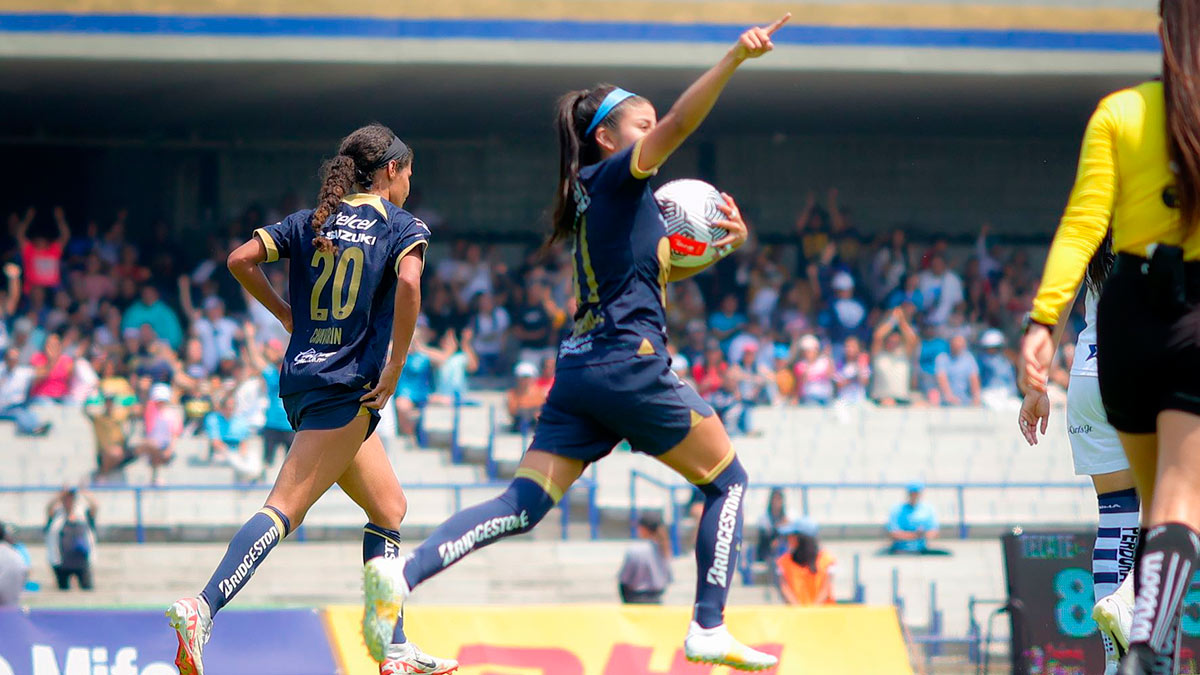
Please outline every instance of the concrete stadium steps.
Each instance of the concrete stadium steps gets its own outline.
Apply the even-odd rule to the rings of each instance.
[[[1086,483],[1073,476],[1062,408],[1052,411],[1050,430],[1038,446],[1029,447],[1016,431],[1015,412],[980,409],[915,409],[764,407],[753,411],[755,435],[733,439],[752,480],[746,509],[752,521],[765,510],[768,483],[903,483],[913,479],[948,483],[1077,482],[1079,490],[1044,490],[997,487],[968,489],[961,503],[953,490],[929,489],[926,499],[936,507],[944,525],[954,525],[964,516],[971,525],[1053,524],[1094,520],[1094,498]],[[503,392],[472,392],[474,406],[428,406],[422,423],[431,448],[409,448],[397,438],[386,438],[392,463],[403,485],[433,483],[468,486],[483,482],[489,440],[502,478],[512,474],[529,439],[501,430],[507,423]],[[27,484],[55,485],[78,480],[95,465],[91,425],[79,411],[57,406],[38,410],[57,425],[48,439],[14,439],[11,424],[0,424],[0,445],[14,458],[0,466],[0,485]],[[237,525],[266,492],[253,489],[246,494],[146,493],[147,521],[155,527],[172,525]],[[597,484],[597,499],[606,523],[626,521],[630,507],[630,471],[635,469],[664,484],[680,486],[676,498],[687,500],[684,481],[653,459],[619,449],[587,471]],[[902,491],[815,488],[808,490],[808,513],[827,526],[844,526],[855,532],[882,526],[891,508],[903,498]],[[231,468],[195,463],[208,454],[202,437],[182,438],[179,459],[164,471],[167,485],[224,485],[234,480]],[[455,507],[453,490],[412,490],[409,522],[416,527],[438,523]],[[307,523],[331,527],[356,526],[362,515],[343,495],[335,493],[316,506]],[[41,523],[46,495],[23,497],[0,493],[0,515],[27,527]],[[108,523],[132,524],[132,496],[102,495]],[[668,491],[639,479],[637,508],[669,509]],[[149,470],[143,461],[126,468],[126,481],[135,485],[149,483]],[[462,489],[461,502],[469,505],[493,492]],[[448,448],[456,440],[467,464],[453,465]],[[802,509],[801,490],[787,491],[791,509]],[[583,492],[574,492],[577,505]]]
[[[525,536],[482,549],[420,588],[412,601],[424,605],[617,603],[616,577],[628,542],[537,541]],[[953,555],[947,557],[901,558],[877,555],[883,545],[880,540],[830,542],[825,545],[838,559],[835,580],[837,598],[853,597],[853,559],[858,554],[866,603],[886,605],[892,603],[892,574],[896,570],[899,594],[904,600],[903,622],[914,628],[928,625],[931,582],[937,582],[937,600],[949,634],[965,634],[968,623],[967,598],[995,599],[1005,594],[1000,544],[995,541],[941,542]],[[31,547],[35,577],[44,590],[24,596],[24,604],[34,606],[166,606],[176,598],[196,593],[224,552],[225,544],[100,544],[95,567],[96,590],[90,593],[56,591],[41,547]],[[234,607],[261,605],[312,605],[360,602],[361,547],[357,542],[288,542],[276,548],[238,598]],[[674,580],[665,597],[666,604],[687,606],[692,602],[696,571],[690,550],[671,561]],[[771,586],[743,586],[739,578],[731,590],[731,604],[779,604],[781,599]],[[1006,624],[997,638],[1008,633]]]

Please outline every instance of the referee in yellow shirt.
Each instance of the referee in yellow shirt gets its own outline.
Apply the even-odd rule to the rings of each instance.
[[[1086,267],[1111,226],[1117,262],[1102,292],[1097,312],[1099,386],[1107,417],[1118,432],[1146,507],[1135,581],[1138,587],[1127,655],[1121,660],[1119,675],[1175,674],[1183,600],[1200,555],[1200,337],[1200,0],[1164,0],[1160,3],[1163,79],[1113,93],[1100,102],[1086,129],[1075,186],[1052,245],[1022,346],[1024,385],[1043,391],[1054,351],[1052,328],[1074,299]]]

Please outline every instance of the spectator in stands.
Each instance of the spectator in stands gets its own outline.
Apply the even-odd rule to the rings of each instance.
[[[842,404],[857,404],[866,400],[866,394],[871,375],[870,358],[862,349],[859,339],[852,336],[845,339],[842,351],[842,357],[834,375],[834,379],[837,390],[837,401]]]
[[[160,469],[170,463],[175,457],[175,445],[183,430],[184,419],[182,410],[175,404],[170,386],[164,383],[156,383],[150,389],[147,403],[144,408],[144,422],[145,436],[138,453],[147,458],[151,467],[153,485],[163,485]]]
[[[728,293],[722,298],[718,311],[711,314],[708,319],[709,335],[719,341],[722,349],[727,349],[733,338],[744,329],[747,322],[745,315],[739,311],[738,298],[736,294]]]
[[[892,554],[921,554],[944,555],[946,551],[929,548],[929,542],[937,538],[939,533],[939,525],[934,509],[921,501],[924,485],[914,480],[907,487],[908,500],[892,508],[887,526],[887,532],[891,543],[886,552]]]
[[[19,360],[20,354],[16,348],[10,348],[5,351],[4,363],[0,365],[0,420],[15,422],[17,434],[26,436],[41,435],[48,433],[51,427],[50,423],[41,421],[35,412],[27,406],[28,396],[34,376],[33,367],[21,365]]]
[[[513,432],[524,434],[531,432],[542,407],[545,402],[548,391],[538,387],[536,381],[538,370],[536,366],[527,362],[519,362],[515,369],[516,385],[507,391],[507,405],[512,424],[511,428]]]
[[[182,346],[184,334],[178,318],[173,310],[162,300],[158,290],[154,285],[148,284],[141,287],[139,298],[125,310],[122,321],[122,331],[133,329],[140,330],[143,325],[149,325],[157,336],[167,341],[173,349],[178,349]]]
[[[556,328],[565,320],[565,314],[554,304],[549,287],[543,280],[533,280],[527,285],[525,301],[515,315],[515,321],[511,330],[519,348],[518,360],[533,364],[540,363],[545,357],[553,353],[555,349]]]
[[[846,338],[860,335],[866,324],[867,310],[854,296],[854,279],[848,272],[838,272],[833,278],[830,285],[834,296],[827,310],[823,312],[819,322],[834,345],[840,346]]]
[[[473,335],[472,345],[479,361],[479,372],[486,375],[500,375],[501,360],[505,349],[506,335],[511,323],[508,313],[503,307],[496,304],[494,296],[489,292],[481,292],[474,297],[474,312],[468,323]]]
[[[13,263],[4,263],[2,268],[4,276],[7,281],[6,286],[0,292],[0,349],[7,349],[10,339],[8,328],[10,322],[16,315],[21,299],[21,271],[19,266]]]
[[[759,365],[758,360],[759,345],[754,343],[746,346],[741,353],[741,359],[730,367],[728,375],[736,385],[736,404],[726,412],[728,429],[733,433],[744,435],[752,433],[751,422],[751,412],[754,407],[770,403],[771,393],[770,386],[774,379],[772,371]]]
[[[902,228],[896,228],[891,233],[887,243],[879,248],[871,259],[869,285],[875,303],[885,303],[892,293],[903,288],[908,270],[907,245],[907,234]]]
[[[979,373],[981,388],[981,399],[988,407],[998,409],[1015,409],[1020,406],[1014,364],[1004,350],[1005,340],[1002,332],[995,328],[984,331],[979,343],[981,351],[978,357]]]
[[[54,332],[47,335],[42,350],[32,357],[31,364],[35,370],[34,379],[29,394],[31,399],[36,402],[42,401],[60,403],[65,400],[70,390],[71,379],[74,371],[74,361],[64,348],[63,333]]]
[[[433,375],[428,343],[430,330],[428,321],[421,315],[418,320],[410,346],[407,360],[401,374],[394,399],[394,407],[397,417],[397,430],[401,436],[415,442],[417,422],[420,412],[426,406],[431,391]]]
[[[62,259],[65,248],[70,238],[70,232],[61,207],[55,206],[54,213],[57,229],[57,237],[51,240],[40,234],[29,235],[29,226],[33,218],[24,221],[14,234],[25,272],[25,291],[30,292],[33,288],[52,289],[58,288],[62,283]]]
[[[246,336],[247,363],[262,379],[267,406],[264,415],[263,426],[260,433],[263,444],[262,462],[264,472],[274,464],[277,453],[281,448],[286,455],[295,436],[280,397],[280,380],[281,368],[286,349],[282,342],[274,337],[261,346],[257,341],[257,328],[252,322],[247,322],[243,329]]]
[[[555,380],[557,359],[555,355],[544,359],[541,365],[537,379],[534,385],[547,396]]]
[[[819,339],[812,335],[805,335],[798,342],[800,358],[796,364],[795,370],[800,392],[800,403],[804,404],[825,406],[831,402],[834,396],[834,363],[822,347]]]
[[[981,392],[978,361],[968,349],[966,338],[957,335],[949,341],[950,351],[937,357],[935,368],[942,404],[948,406],[981,406]]]
[[[473,332],[471,327],[463,328],[461,340],[457,338],[453,329],[446,331],[441,340],[438,349],[431,352],[430,358],[436,368],[434,376],[434,389],[430,396],[430,402],[441,405],[449,405],[464,399],[468,391],[468,376],[477,372],[479,365],[478,358],[473,349]]]
[[[912,387],[912,366],[920,347],[920,341],[902,309],[898,307],[892,310],[888,316],[876,329],[872,341],[872,376],[870,398],[879,405],[887,407],[908,405],[915,399]]]
[[[628,548],[618,577],[620,594],[623,604],[661,604],[663,596],[673,579],[670,563],[672,557],[670,543],[661,515],[656,512],[643,511],[639,514],[636,528],[638,541]]]
[[[192,299],[191,283],[189,277],[185,275],[179,278],[179,293],[184,316],[190,321],[191,329],[190,334],[200,340],[203,354],[202,362],[209,373],[216,372],[219,362],[223,359],[236,356],[235,342],[243,338],[242,329],[237,322],[225,315],[225,304],[219,297],[212,295],[204,299],[202,312],[194,307]]]
[[[136,458],[136,452],[129,446],[127,430],[128,410],[118,402],[118,395],[101,387],[100,402],[90,404],[85,410],[92,423],[97,455],[97,470],[93,479],[99,481],[109,478]]]
[[[22,593],[25,589],[28,580],[30,568],[29,560],[17,548],[14,541],[10,541],[10,534],[5,523],[0,522],[0,609],[7,607],[15,607],[19,605]]]
[[[818,536],[818,528],[815,522],[807,517],[784,525],[781,532],[788,540],[788,550],[776,559],[777,574],[779,590],[787,605],[806,606],[834,604],[834,575],[836,571],[836,558],[829,552],[821,548]]]
[[[775,345],[773,349],[774,357],[772,384],[776,395],[776,402],[796,404],[799,395],[798,382],[794,366],[790,358],[790,349],[785,345]]]
[[[949,353],[950,349],[949,341],[939,335],[938,327],[934,324],[926,322],[922,326],[921,342],[918,360],[919,370],[917,378],[919,393],[924,396],[930,405],[936,406],[942,404],[943,398],[937,375],[937,368],[938,358]]]
[[[769,562],[782,553],[785,542],[782,528],[793,520],[786,507],[785,495],[782,489],[776,487],[771,490],[769,497],[767,509],[757,528],[757,540],[755,549],[754,560],[762,562]]]
[[[232,394],[227,394],[220,398],[216,409],[205,418],[205,428],[209,444],[209,461],[227,464],[233,468],[235,480],[242,482],[256,481],[260,478],[261,462],[252,454],[248,441],[251,434],[251,426],[248,420],[236,412],[236,397]]]
[[[921,273],[919,287],[923,297],[928,321],[935,324],[945,323],[954,309],[965,300],[962,279],[947,267],[945,257],[938,252],[930,257],[928,269]]]
[[[97,505],[90,493],[73,486],[64,486],[63,490],[52,499],[47,506],[47,523],[45,527],[45,544],[49,563],[55,575],[58,590],[69,590],[70,579],[75,576],[80,589],[90,591],[93,587],[92,560],[96,545],[96,528]]]

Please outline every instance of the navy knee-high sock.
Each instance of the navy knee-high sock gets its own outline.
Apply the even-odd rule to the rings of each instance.
[[[245,523],[231,541],[225,555],[200,595],[205,600],[214,616],[222,608],[242,589],[268,554],[291,530],[290,520],[279,510],[270,506],[265,506]]]
[[[473,551],[506,537],[530,531],[549,512],[561,497],[557,488],[545,477],[529,469],[521,469],[505,491],[498,497],[464,510],[452,516],[410,554],[404,568],[405,579],[411,589],[450,566]]]
[[[723,624],[723,613],[730,586],[733,581],[742,540],[743,512],[742,505],[744,493],[748,483],[748,476],[738,459],[733,455],[732,461],[711,480],[696,486],[704,493],[706,500],[699,524],[696,542],[697,582],[694,619],[702,628],[712,628]]]
[[[369,522],[364,528],[363,539],[363,560],[364,564],[372,559],[380,557],[388,559],[394,559],[399,557],[400,535],[398,531],[382,527]],[[394,628],[392,640],[393,644],[402,644],[408,641],[403,628],[404,622],[403,611],[401,611]]]

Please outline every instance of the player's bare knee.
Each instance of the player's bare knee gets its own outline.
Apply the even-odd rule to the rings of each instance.
[[[408,504],[404,492],[400,491],[399,495],[380,503],[374,504],[365,510],[370,522],[389,529],[398,530],[406,516]]]

